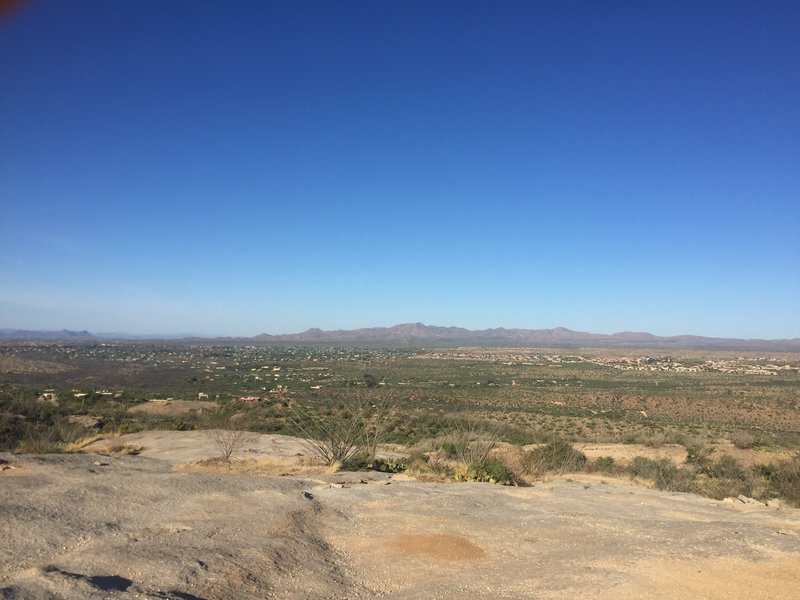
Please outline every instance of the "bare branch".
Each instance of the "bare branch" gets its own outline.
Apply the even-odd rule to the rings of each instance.
[[[340,402],[330,400],[323,411],[313,409],[307,406],[290,406],[290,419],[297,430],[301,433],[310,452],[318,456],[327,464],[344,461],[360,453],[366,454],[373,459],[378,445],[385,438],[387,417],[396,402],[395,396],[390,393],[371,394],[365,393],[356,393],[349,395]]]
[[[241,426],[234,422],[233,419],[227,419],[219,429],[206,430],[206,434],[216,446],[220,452],[221,458],[228,462],[230,461],[232,456],[243,448],[257,439],[258,434],[244,430]]]

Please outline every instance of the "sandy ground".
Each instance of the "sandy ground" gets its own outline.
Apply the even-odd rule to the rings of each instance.
[[[195,432],[148,432],[123,441],[145,447],[139,456],[71,455],[0,455],[16,468],[0,470],[0,598],[151,598],[189,600],[200,598],[466,598],[749,598],[796,598],[800,580],[800,510],[726,503],[683,494],[665,493],[584,475],[518,488],[478,484],[433,484],[379,474],[315,474],[302,477],[265,477],[234,473],[182,471],[182,463],[212,457],[216,452],[208,436]],[[260,436],[243,454],[286,460],[305,450],[299,441],[281,436]]]
[[[584,453],[589,459],[594,460],[599,457],[606,456],[613,457],[616,464],[627,465],[635,457],[640,456],[656,460],[666,458],[677,464],[685,462],[687,454],[685,447],[674,444],[666,444],[656,447],[652,447],[640,444],[605,444],[587,443],[585,444],[576,444],[575,448]]]
[[[150,414],[165,416],[177,416],[194,411],[209,411],[217,408],[218,404],[212,401],[188,400],[154,400],[141,404],[136,405],[128,409],[129,412],[144,412]]]

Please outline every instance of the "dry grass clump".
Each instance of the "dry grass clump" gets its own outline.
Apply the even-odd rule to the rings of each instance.
[[[532,485],[536,479],[530,468],[530,460],[529,453],[519,446],[507,445],[503,445],[494,449],[491,456],[504,464],[512,474],[514,481],[517,485]]]
[[[141,453],[144,448],[142,446],[138,446],[130,444],[114,444],[106,448],[106,452],[110,454],[123,455],[137,455]]]
[[[78,452],[90,445],[98,441],[111,439],[119,436],[119,433],[104,433],[102,434],[95,434],[81,438],[72,443],[67,444],[63,447],[63,451],[67,453],[73,453]]]
[[[449,426],[450,432],[449,436],[450,440],[449,451],[462,463],[468,466],[483,464],[487,462],[490,453],[497,444],[499,439],[499,425],[473,421],[452,421]]]
[[[764,466],[759,469],[767,479],[769,486],[770,493],[785,500],[793,506],[800,508],[800,452],[791,458],[779,462],[774,465]]]
[[[63,447],[55,443],[45,439],[26,439],[20,441],[15,448],[13,452],[20,454],[54,454],[63,452]]]

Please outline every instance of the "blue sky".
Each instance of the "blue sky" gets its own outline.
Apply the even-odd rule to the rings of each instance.
[[[73,1],[39,0],[0,22],[0,327],[245,335],[390,325],[408,321],[468,327],[568,328],[603,333],[628,330],[731,337],[800,338],[800,5],[796,2],[522,2],[351,2]]]

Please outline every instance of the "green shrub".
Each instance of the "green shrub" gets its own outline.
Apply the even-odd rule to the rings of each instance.
[[[485,462],[471,465],[468,470],[467,479],[470,481],[495,483],[505,485],[514,485],[514,476],[512,472],[502,461],[493,459]]]
[[[629,471],[633,476],[652,481],[657,489],[666,491],[689,492],[693,491],[695,472],[690,469],[679,469],[667,458],[656,460],[638,456],[633,459],[629,467]]]
[[[631,462],[629,466],[629,471],[633,476],[651,480],[655,480],[659,473],[663,470],[675,466],[667,459],[656,460],[640,456],[636,456]]]
[[[728,455],[724,455],[714,463],[707,464],[702,468],[702,472],[708,479],[701,480],[697,491],[702,494],[716,499],[722,499],[726,497],[743,495],[748,496],[754,496],[759,486],[758,473],[755,469],[751,470],[742,467],[734,457]]]
[[[717,462],[707,466],[703,471],[711,478],[723,478],[737,480],[746,480],[749,475],[748,471],[741,466],[735,458],[729,455],[722,455]]]
[[[592,465],[592,469],[604,473],[613,473],[617,471],[617,467],[615,463],[614,458],[610,456],[600,456],[595,459]]]
[[[456,447],[454,443],[449,441],[441,444],[440,449],[450,458],[457,458],[457,451]]]
[[[793,457],[782,461],[771,467],[768,480],[770,492],[779,497],[785,500],[790,504],[796,507],[800,507],[800,452]]]
[[[54,454],[62,452],[61,446],[54,442],[48,440],[42,439],[35,440],[31,439],[26,439],[19,442],[19,443],[14,450],[15,453],[22,454]]]
[[[687,454],[686,463],[692,465],[697,466],[702,468],[708,465],[712,451],[712,449],[698,445],[692,445],[687,448]]]
[[[408,470],[409,460],[405,458],[388,458],[386,459],[374,459],[371,464],[371,467],[376,471],[388,473],[400,473]]]
[[[342,460],[340,470],[347,471],[363,471],[372,468],[373,464],[366,453],[361,452],[350,456]]]
[[[573,448],[569,443],[559,440],[555,440],[534,449],[530,452],[528,458],[531,470],[535,473],[557,473],[576,472],[584,470],[587,460],[585,454]]]
[[[164,425],[163,429],[175,431],[189,431],[194,429],[194,425],[185,421],[182,419],[177,419],[169,422]],[[131,429],[129,427],[128,431]]]

